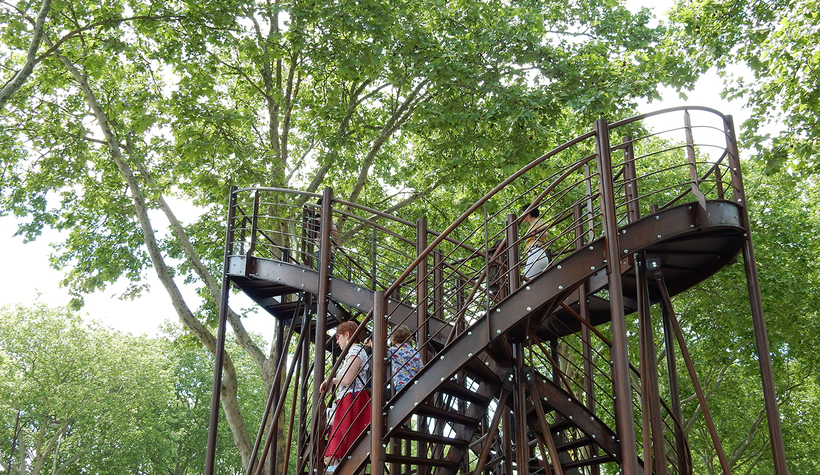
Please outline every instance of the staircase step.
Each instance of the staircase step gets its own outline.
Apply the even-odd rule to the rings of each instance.
[[[572,420],[562,417],[557,419],[555,423],[549,425],[550,431],[554,433],[574,426]]]
[[[419,415],[430,417],[441,420],[469,426],[478,426],[479,420],[451,411],[424,404],[425,405],[419,405],[414,412]]]
[[[578,468],[610,462],[616,461],[615,455],[604,454],[599,456],[581,460],[574,461],[562,464],[562,468],[566,471],[567,470]]]
[[[486,405],[489,401],[489,399],[477,393],[470,389],[456,383],[448,379],[439,389],[440,391],[446,394],[454,396],[462,400],[482,405]]]
[[[556,448],[559,452],[566,451],[579,448],[585,446],[592,445],[596,441],[591,437],[587,436],[583,437],[557,445]]]
[[[482,381],[498,381],[499,375],[495,372],[495,368],[491,368],[479,359],[474,356],[464,367],[464,371],[474,379]]]
[[[396,438],[427,442],[435,444],[441,444],[466,447],[467,445],[467,441],[459,439],[409,430],[410,429],[399,429],[394,431],[391,435]]]
[[[414,465],[430,466],[454,468],[458,467],[460,463],[459,461],[454,461],[443,459],[431,459],[402,455],[386,454],[385,459],[387,463],[394,463]]]

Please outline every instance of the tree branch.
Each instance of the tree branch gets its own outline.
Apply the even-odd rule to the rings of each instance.
[[[44,34],[45,26],[45,22],[51,7],[51,0],[43,0],[36,20],[29,45],[25,62],[23,66],[14,76],[0,91],[0,109],[2,109],[10,97],[19,90],[31,74],[35,66],[39,61],[36,57],[36,53],[39,48]]]
[[[371,167],[378,153],[384,144],[393,133],[411,116],[416,104],[416,100],[420,93],[429,82],[429,79],[425,79],[417,85],[403,102],[400,107],[395,110],[383,127],[380,133],[376,139],[372,144],[360,167],[360,172],[355,185],[349,196],[348,201],[352,202],[356,202],[366,182]]]
[[[119,143],[116,138],[107,115],[100,105],[86,78],[69,58],[58,54],[59,59],[70,73],[80,88],[106,139],[110,156],[130,190],[132,203],[142,231],[142,235],[150,258],[158,277],[165,288],[179,317],[183,323],[211,353],[216,353],[216,338],[192,313],[180,292],[163,258],[149,217],[145,200],[140,186],[132,170],[124,160]],[[236,371],[230,355],[226,353],[224,361],[223,382],[221,389],[223,407],[234,437],[234,441],[240,452],[243,463],[246,467],[251,458],[252,443],[239,408],[237,398],[237,382]]]

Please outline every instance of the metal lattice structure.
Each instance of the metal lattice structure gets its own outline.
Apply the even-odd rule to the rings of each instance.
[[[322,195],[272,188],[236,189],[231,192],[214,399],[206,473],[212,473],[219,383],[229,285],[238,287],[278,320],[278,384],[270,395],[249,474],[272,473],[326,473],[321,456],[328,430],[325,409],[331,395],[320,393],[319,386],[345,358],[348,349],[333,348],[332,331],[341,321],[356,320],[359,334],[373,333],[371,422],[341,462],[335,473],[418,474],[692,474],[692,461],[682,423],[679,378],[688,377],[703,410],[703,416],[724,474],[731,473],[672,304],[672,297],[707,279],[742,255],[756,336],[776,474],[786,475],[785,458],[739,158],[731,119],[711,109],[690,107],[649,114],[610,124],[597,120],[592,130],[539,157],[489,192],[444,231],[430,230],[424,218],[414,223],[335,198],[329,188]],[[395,394],[390,389],[385,342],[398,324],[411,328],[424,366],[407,387]],[[540,209],[550,266],[530,280],[524,277],[521,206]],[[666,348],[664,360],[658,361],[655,348],[661,339]],[[283,444],[272,443],[279,426],[287,436]],[[627,348],[640,348],[638,359],[631,362]],[[627,335],[627,320],[637,325],[637,335]],[[687,375],[679,375],[677,358],[682,358]]]

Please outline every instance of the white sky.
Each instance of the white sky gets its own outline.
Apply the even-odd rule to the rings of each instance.
[[[69,294],[58,286],[62,273],[49,267],[48,257],[51,251],[49,242],[59,237],[55,232],[47,232],[35,242],[24,244],[20,237],[12,237],[17,225],[14,217],[1,217],[0,222],[0,248],[5,256],[3,270],[0,274],[0,305],[19,303],[30,306],[39,296],[40,301],[51,306],[65,305],[69,300]],[[179,322],[169,298],[151,270],[148,280],[152,290],[142,297],[132,301],[119,300],[116,295],[125,289],[125,285],[116,285],[106,290],[85,297],[86,305],[82,312],[89,317],[118,330],[139,334],[156,335],[161,324],[167,320]],[[708,106],[735,117],[736,128],[749,115],[736,103],[730,103],[720,98],[721,80],[714,74],[708,74],[701,79],[686,101],[680,99],[673,90],[663,91],[663,101],[641,106],[640,112],[647,112],[685,104]],[[251,331],[257,331],[268,337],[271,317],[260,314],[247,319]],[[647,6],[658,9],[662,13],[671,4],[666,1],[630,0],[630,6]],[[249,306],[248,301],[231,296],[232,307]],[[182,289],[186,296],[191,298],[190,302],[197,302],[192,289]]]

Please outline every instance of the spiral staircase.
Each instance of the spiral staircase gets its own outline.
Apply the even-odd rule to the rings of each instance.
[[[408,474],[610,474],[621,473],[690,474],[694,470],[682,421],[677,358],[683,359],[725,474],[730,472],[672,305],[672,297],[703,281],[742,256],[746,268],[755,325],[765,335],[739,163],[731,119],[711,109],[690,107],[668,110],[610,124],[597,120],[593,130],[541,156],[493,189],[442,232],[430,230],[424,217],[414,223],[335,198],[330,188],[320,195],[265,187],[232,191],[224,277],[277,319],[279,347],[277,380],[284,382],[271,393],[257,441],[262,452],[246,472],[326,473],[321,455],[328,431],[324,409],[330,396],[318,392],[318,382],[330,376],[345,359],[347,349],[335,348],[329,332],[342,321],[357,321],[360,334],[373,334],[371,422],[338,466],[335,473]],[[424,367],[402,391],[392,393],[384,343],[398,324],[412,329]],[[526,279],[521,209],[539,209],[550,256],[550,266],[531,279]],[[661,334],[667,353],[660,362],[655,353],[657,334]],[[773,382],[763,373],[764,392],[773,394]],[[639,357],[631,362],[628,347],[638,348]]]

